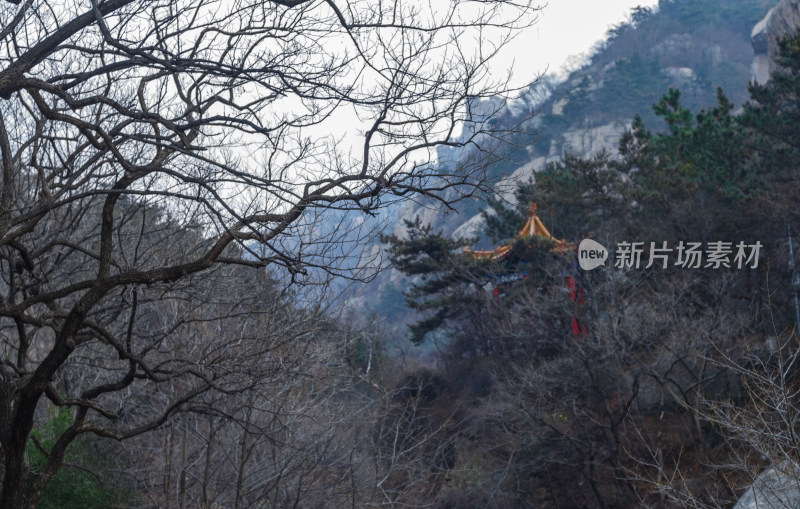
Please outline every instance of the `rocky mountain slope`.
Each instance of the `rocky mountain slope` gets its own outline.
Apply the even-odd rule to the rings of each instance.
[[[800,25],[800,0],[783,0],[767,12],[766,16],[756,24],[751,34],[752,42],[755,53],[753,65],[753,76],[760,83],[766,82],[770,74],[776,68],[777,40],[782,37],[796,30]]]
[[[515,149],[490,168],[495,196],[511,201],[517,184],[533,178],[538,171],[569,153],[586,156],[603,150],[614,153],[620,136],[638,114],[651,129],[662,128],[651,107],[671,88],[680,88],[683,103],[694,112],[716,103],[716,89],[721,86],[731,101],[740,105],[747,97],[747,83],[753,79],[762,79],[770,68],[769,55],[774,54],[775,37],[787,32],[799,17],[798,0],[784,0],[778,4],[771,0],[662,0],[656,9],[635,8],[628,22],[611,28],[607,39],[597,45],[588,61],[559,81],[542,81],[517,99],[504,105],[498,123],[500,128],[517,125],[528,116],[514,142]],[[461,203],[455,213],[425,202],[409,202],[388,211],[388,232],[403,236],[406,221],[418,219],[423,223],[432,224],[445,234],[463,238],[480,238],[483,233],[483,220],[479,211],[487,206],[478,200],[468,200]],[[362,313],[367,309],[385,318],[383,323],[402,323],[405,313],[401,293],[406,284],[399,273],[387,269],[373,283],[356,289],[350,294],[348,305]],[[448,149],[439,154],[440,164],[455,164],[469,154]],[[374,244],[365,248],[363,258],[375,259],[381,248]]]

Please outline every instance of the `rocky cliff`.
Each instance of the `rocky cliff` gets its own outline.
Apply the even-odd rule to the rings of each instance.
[[[489,171],[495,180],[494,195],[513,202],[516,185],[531,179],[549,163],[559,160],[566,152],[587,157],[602,149],[615,154],[619,138],[635,115],[640,115],[650,128],[659,129],[664,123],[653,114],[652,106],[672,87],[681,89],[682,104],[694,111],[715,105],[717,87],[722,87],[733,102],[740,105],[747,97],[747,84],[752,78],[756,45],[751,39],[752,27],[769,11],[769,17],[759,24],[770,38],[788,27],[798,15],[798,0],[784,1],[778,6],[774,0],[661,0],[658,9],[636,8],[629,22],[610,29],[608,39],[598,44],[590,59],[558,83],[547,83],[548,94],[543,94],[541,85],[503,108],[499,126],[516,124],[524,116],[535,112],[534,119],[526,123],[518,150]],[[405,230],[403,221],[417,218],[447,235],[465,238],[481,237],[484,225],[479,210],[487,206],[478,200],[469,200],[461,204],[458,212],[444,211],[432,203],[408,202],[394,211],[389,232],[402,237]],[[388,271],[378,277],[373,284],[351,296],[353,306],[372,309],[382,315],[382,308],[395,303],[406,284],[398,274]],[[451,151],[438,157],[456,164],[464,154]],[[772,42],[762,45],[768,53]],[[374,248],[364,251],[374,257]]]
[[[777,42],[781,37],[794,32],[800,27],[800,0],[781,0],[776,6],[769,10],[768,14],[754,27],[751,36],[752,43],[755,54],[752,69],[754,79],[760,83],[765,83],[776,66],[775,59],[778,48]]]

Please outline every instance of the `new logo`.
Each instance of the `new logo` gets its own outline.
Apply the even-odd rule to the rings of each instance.
[[[585,239],[580,242],[578,249],[578,254],[579,264],[582,269],[586,271],[592,270],[604,264],[608,258],[608,250],[603,246],[597,242],[591,239]]]

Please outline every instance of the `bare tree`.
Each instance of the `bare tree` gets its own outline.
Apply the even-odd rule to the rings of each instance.
[[[703,453],[698,460],[696,453],[668,454],[667,440],[654,440],[653,434],[640,429],[641,441],[648,447],[638,456],[636,472],[630,476],[660,495],[662,501],[674,507],[697,507],[710,508],[729,507],[738,500],[736,507],[793,507],[800,496],[800,480],[798,462],[798,415],[796,363],[800,357],[797,334],[792,330],[771,335],[750,332],[737,338],[737,348],[723,348],[717,345],[708,361],[719,375],[705,379],[703,390],[681,401],[697,420],[698,437],[703,439]],[[704,482],[697,480],[702,475]]]
[[[184,350],[201,349],[196,363],[215,370],[225,385],[224,390],[213,387],[182,408],[173,419],[151,432],[135,437],[122,450],[126,473],[145,497],[145,507],[245,507],[335,504],[344,507],[356,499],[360,508],[368,491],[361,465],[366,464],[369,451],[356,445],[358,430],[368,429],[372,418],[364,413],[368,405],[354,390],[341,354],[341,335],[322,312],[298,311],[284,299],[272,299],[261,293],[259,298],[241,302],[247,312],[221,320],[204,320],[201,326],[208,331],[206,345],[200,334],[181,334]],[[180,378],[172,384],[160,384],[136,405],[123,405],[143,409],[148,399],[157,405],[159,399],[173,400],[184,391]],[[209,357],[209,350],[219,353]]]
[[[499,141],[483,127],[496,111],[472,114],[479,99],[511,92],[507,75],[496,79],[488,65],[509,37],[534,21],[535,7],[529,2],[448,2],[433,6],[395,0],[365,3],[328,0],[214,1],[121,0],[27,1],[0,3],[0,154],[2,162],[0,229],[2,368],[0,379],[0,437],[4,467],[0,508],[33,507],[48,481],[58,471],[69,443],[86,432],[122,440],[157,428],[209,390],[226,391],[224,378],[200,360],[209,358],[213,341],[199,341],[203,347],[186,353],[184,340],[169,343],[175,328],[185,327],[180,292],[191,293],[195,278],[218,265],[281,266],[295,279],[312,266],[333,269],[331,243],[341,232],[327,233],[316,223],[322,209],[375,211],[389,200],[420,193],[448,202],[470,193]],[[73,409],[75,421],[48,452],[48,464],[31,485],[24,458],[28,438],[43,402]],[[136,383],[156,387],[163,382],[171,387],[152,407],[118,406],[111,394],[128,392]],[[456,168],[434,164],[438,146],[471,146],[474,157]],[[64,384],[71,358],[89,356],[99,376],[85,376],[76,384]],[[172,321],[140,314],[159,305],[159,292],[176,303]],[[171,352],[172,360],[151,353],[164,348]],[[349,150],[351,136],[358,136],[357,150]],[[198,328],[191,333],[206,337],[211,332]]]

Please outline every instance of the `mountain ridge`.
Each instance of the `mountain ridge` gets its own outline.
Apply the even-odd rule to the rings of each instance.
[[[541,80],[511,105],[495,102],[487,106],[502,110],[496,123],[502,128],[518,124],[522,127],[508,154],[489,169],[489,176],[494,180],[493,197],[513,203],[516,186],[534,177],[536,173],[569,154],[585,157],[600,151],[615,153],[619,139],[630,126],[634,116],[640,116],[648,127],[658,130],[661,126],[651,107],[671,88],[680,88],[682,101],[692,112],[715,105],[717,88],[721,86],[733,103],[741,105],[747,98],[747,84],[759,71],[758,59],[763,51],[772,54],[775,38],[787,31],[797,10],[798,0],[737,0],[721,4],[708,0],[662,0],[656,9],[638,7],[632,10],[628,22],[609,28],[607,39],[599,43],[589,59],[560,82]],[[488,208],[485,202],[471,199],[458,204],[456,211],[444,211],[434,203],[408,202],[393,210],[388,232],[403,237],[406,221],[430,224],[446,235],[461,239],[484,238],[481,210]],[[377,276],[373,283],[357,289],[348,299],[348,307],[372,309],[380,316],[387,306],[395,308],[390,316],[398,318],[396,328],[405,320],[393,301],[407,284],[399,273],[390,268]],[[440,164],[455,164],[468,155],[463,151],[447,149],[439,153]],[[377,250],[370,246],[364,251],[374,258]],[[755,30],[763,25],[763,36]],[[759,45],[761,39],[772,42]]]

